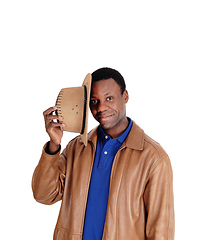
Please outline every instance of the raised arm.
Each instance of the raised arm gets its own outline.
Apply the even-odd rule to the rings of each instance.
[[[65,149],[61,155],[60,152],[60,147],[61,141],[63,134],[63,132],[60,127],[64,125],[54,120],[62,119],[55,114],[52,113],[58,108],[52,107],[43,112],[45,123],[46,131],[50,137],[50,141],[44,146],[40,160],[34,172],[32,180],[32,188],[34,197],[38,202],[46,204],[52,204],[56,202],[62,198],[64,188],[65,174],[66,170],[66,166]]]

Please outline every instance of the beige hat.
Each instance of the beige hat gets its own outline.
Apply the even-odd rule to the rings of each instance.
[[[81,134],[81,138],[85,145],[86,147],[87,143],[87,138],[88,120],[89,106],[91,87],[91,82],[92,78],[90,72],[85,78],[81,87],[63,88],[60,92],[57,98],[56,104],[57,108],[57,115],[63,117],[63,121],[59,121],[65,124],[65,126],[61,128],[64,131],[74,132],[79,133]]]

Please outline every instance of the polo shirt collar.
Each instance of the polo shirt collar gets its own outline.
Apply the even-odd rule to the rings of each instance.
[[[130,131],[131,128],[133,123],[131,119],[127,117],[129,121],[129,124],[125,131],[118,137],[119,138],[114,139],[121,143],[123,143],[127,136]],[[101,140],[106,139],[106,141],[112,139],[109,135],[105,133],[101,126],[101,124],[98,128],[98,140]]]

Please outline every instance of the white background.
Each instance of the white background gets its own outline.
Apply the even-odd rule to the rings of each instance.
[[[208,112],[209,49],[209,10],[208,1],[198,0],[150,1],[98,1],[38,1],[23,0],[15,1],[8,0],[0,2],[0,73],[1,85],[0,89],[1,105],[1,163],[0,186],[1,235],[5,239],[35,239],[51,240],[59,211],[60,203],[50,206],[38,204],[33,198],[31,188],[31,180],[34,169],[37,164],[44,144],[48,139],[44,126],[42,112],[49,107],[54,105],[59,90],[64,87],[80,86],[86,74],[104,66],[115,68],[120,71],[125,78],[131,101],[127,105],[127,115],[133,119],[151,137],[160,143],[170,156],[173,168],[176,222],[176,239],[207,239],[208,235],[209,196],[208,191],[209,176],[208,169],[209,158],[208,154],[209,116]],[[75,134],[64,133],[62,149]],[[97,124],[90,116],[89,130]]]

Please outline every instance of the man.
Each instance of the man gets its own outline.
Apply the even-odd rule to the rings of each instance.
[[[147,136],[144,132],[136,123],[126,116],[126,105],[129,97],[122,75],[114,69],[102,68],[92,73],[92,82],[90,102],[90,108],[93,115],[100,125],[91,131],[88,135],[88,142],[86,147],[80,140],[80,135],[70,142],[61,154],[59,153],[62,135],[63,122],[54,122],[63,118],[52,114],[57,108],[50,108],[44,112],[46,130],[51,140],[44,147],[41,158],[33,176],[32,186],[35,199],[41,203],[52,204],[62,199],[62,203],[54,234],[54,240],[65,240],[69,239],[78,240],[132,240],[136,239],[141,240],[174,240],[174,212],[172,170],[169,157],[159,144]]]

